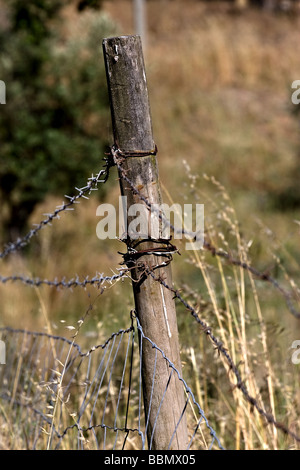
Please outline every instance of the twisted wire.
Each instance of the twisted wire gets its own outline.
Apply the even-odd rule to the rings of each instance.
[[[5,284],[9,282],[20,282],[26,285],[40,287],[38,286],[45,285],[57,288],[65,288],[70,289],[75,287],[79,287],[86,288],[89,284],[98,288],[103,284],[108,283],[112,284],[112,283],[121,279],[128,275],[128,269],[123,269],[125,270],[120,270],[120,272],[111,276],[105,276],[102,274],[98,274],[91,278],[87,275],[84,279],[80,280],[79,276],[69,279],[62,278],[61,280],[56,279],[52,280],[26,277],[27,276],[19,275],[4,276],[0,275],[0,283]]]
[[[221,442],[194,396],[191,389],[162,349],[146,336],[136,316],[131,313],[131,325],[114,333],[105,341],[84,352],[78,344],[65,338],[42,332],[35,332],[10,328],[0,328],[1,333],[7,344],[9,351],[7,368],[0,370],[1,383],[0,396],[4,403],[8,403],[18,419],[27,421],[26,442],[33,444],[33,449],[41,446],[40,440],[49,425],[51,432],[51,448],[59,449],[66,438],[74,436],[73,429],[78,431],[78,447],[82,447],[83,441],[88,443],[92,437],[98,449],[102,438],[103,449],[112,446],[116,450],[119,433],[122,433],[122,440],[119,444],[123,450],[130,434],[138,434],[143,450],[146,445],[147,421],[142,425],[143,410],[141,389],[142,379],[140,372],[142,359],[142,346],[138,354],[139,366],[135,367],[134,357],[136,330],[138,331],[139,342],[147,341],[164,360],[171,372],[166,388],[168,387],[171,376],[179,380],[188,395],[178,423],[174,423],[174,435],[181,418],[187,411],[187,405],[190,400],[198,411],[200,417],[194,427],[188,445],[188,450],[196,437],[201,421],[204,422],[211,438],[209,450],[216,444],[218,448],[223,449]],[[69,403],[77,403],[77,412],[71,414],[77,418],[70,424],[60,416],[53,422],[54,417],[45,411],[46,405],[57,399],[58,395],[57,364],[61,364],[68,358],[63,377],[61,403],[67,407]],[[106,443],[106,434],[109,430],[115,433],[115,438]],[[14,365],[20,356],[22,356],[18,373],[16,378]],[[121,351],[121,345],[126,335],[127,343],[124,356]],[[136,425],[129,422],[137,406],[138,416],[134,417]],[[117,368],[117,359],[122,356],[123,366]],[[113,416],[107,416],[114,401],[115,402]],[[138,405],[131,406],[137,398],[133,398],[138,396]],[[31,420],[29,413],[33,413],[36,418]],[[103,431],[103,437],[97,433],[98,429]],[[72,348],[71,355],[64,347]],[[153,387],[156,378],[153,374]],[[36,374],[40,375],[37,382]],[[44,355],[42,360],[42,350]]]
[[[261,271],[255,268],[249,264],[233,257],[226,251],[217,249],[210,241],[203,239],[203,248],[211,253],[213,255],[225,259],[229,264],[240,267],[247,271],[260,280],[270,283],[274,288],[278,290],[283,297],[290,313],[296,318],[300,319],[300,312],[293,306],[293,293],[286,290],[281,285],[276,279],[269,274]],[[160,210],[147,199],[128,177],[122,167],[123,158],[120,157],[116,149],[112,148],[111,150],[115,165],[118,168],[120,177],[129,184],[133,192],[144,202],[148,209],[157,214],[158,218],[165,224],[169,226],[173,233],[179,233],[195,240],[196,238],[195,233],[186,230],[184,227],[180,228],[175,227],[163,214]]]
[[[91,176],[87,181],[86,185],[81,188],[74,187],[78,192],[78,194],[72,196],[64,195],[68,200],[67,202],[63,202],[62,205],[56,207],[56,209],[52,213],[44,214],[47,217],[39,223],[34,225],[34,226],[26,235],[21,238],[19,238],[14,242],[8,243],[0,254],[0,259],[4,258],[9,254],[17,251],[25,247],[33,237],[37,235],[40,230],[51,223],[55,219],[59,219],[61,212],[73,210],[72,206],[77,203],[79,203],[80,198],[89,199],[87,195],[93,191],[98,189],[98,184],[107,182],[109,171],[109,166],[106,164],[104,169],[99,171],[96,176]]]
[[[258,412],[262,416],[266,419],[268,423],[273,425],[285,434],[289,435],[298,442],[300,442],[300,437],[282,423],[277,421],[271,413],[267,413],[264,408],[261,407],[255,398],[250,395],[244,382],[241,377],[240,373],[237,366],[226,349],[221,341],[215,337],[210,327],[200,318],[195,310],[181,295],[178,290],[170,286],[160,277],[156,277],[152,271],[147,268],[145,268],[147,272],[151,277],[173,293],[175,298],[177,298],[186,308],[191,313],[193,317],[202,328],[202,329],[210,339],[214,345],[216,350],[224,357],[231,371],[232,371],[236,378],[236,383],[235,387],[241,391],[246,399]]]

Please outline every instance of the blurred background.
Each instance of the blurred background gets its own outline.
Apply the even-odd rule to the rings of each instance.
[[[100,0],[65,1],[33,0],[25,3],[20,0],[1,1],[0,28],[1,44],[0,77],[6,84],[6,104],[0,108],[0,235],[3,243],[14,240],[42,219],[42,215],[60,204],[65,194],[73,195],[75,186],[81,187],[92,172],[96,172],[102,164],[103,151],[113,142],[101,43],[105,36],[141,33],[143,41],[155,140],[159,150],[158,161],[165,202],[191,202],[205,196],[218,202],[218,190],[206,179],[213,177],[225,187],[235,208],[240,226],[253,242],[254,254],[264,256],[258,235],[263,231],[276,237],[287,247],[298,269],[299,255],[298,249],[300,188],[299,179],[300,144],[299,139],[300,107],[291,102],[292,82],[300,78],[300,64],[297,52],[299,41],[299,2],[272,0],[259,1],[141,0]],[[78,207],[77,216],[67,215],[62,223],[55,222],[53,229],[44,231],[24,253],[26,261],[39,259],[37,269],[53,264],[53,272],[87,274],[103,267],[109,270],[116,257],[114,242],[101,243],[96,237],[96,207],[99,201],[116,201],[119,189],[115,177],[111,179],[89,203]],[[14,322],[17,312],[7,316],[5,307],[2,317],[4,323]],[[212,202],[205,205],[207,221],[215,210]],[[4,265],[24,260],[22,256],[13,256]],[[94,267],[94,249],[99,256]]]
[[[104,37],[138,33],[142,35],[155,142],[158,147],[158,162],[164,203],[204,203],[207,235],[217,247],[239,258],[242,248],[250,264],[283,282],[287,290],[293,289],[295,305],[299,305],[300,155],[300,106],[292,103],[292,81],[300,79],[299,41],[300,37],[300,2],[289,0],[252,0],[212,1],[190,0],[29,0],[0,0],[0,79],[6,83],[6,104],[0,106],[0,237],[3,245],[23,235],[64,200],[64,195],[76,194],[74,188],[84,186],[88,177],[101,169],[105,150],[113,141],[101,42]],[[275,363],[283,369],[277,376],[278,386],[292,400],[283,408],[282,415],[288,414],[291,424],[295,423],[300,404],[295,367],[290,369],[290,382],[285,374],[290,366],[288,347],[293,339],[300,339],[299,321],[288,312],[285,301],[273,287],[261,281],[257,283],[262,315],[259,320],[252,315],[259,310],[253,284],[238,271],[222,271],[218,262],[209,253],[196,260],[191,256],[177,257],[173,264],[174,281],[193,298],[205,320],[223,334],[225,330],[242,339],[230,330],[230,325],[240,323],[233,315],[242,310],[249,325],[248,346],[254,349],[261,333],[257,325],[264,319],[268,346],[273,350]],[[116,173],[113,169],[110,179],[89,201],[82,201],[73,213],[67,213],[40,232],[25,249],[1,260],[1,275],[18,274],[49,279],[94,276],[97,271],[109,275],[120,266],[121,258],[117,252],[125,249],[119,241],[99,241],[96,235],[96,208],[102,201],[118,205],[119,187]],[[99,338],[128,323],[133,301],[129,282],[119,283],[101,297],[94,287],[74,291],[45,288],[29,288],[20,284],[0,285],[1,308],[0,326],[22,327],[66,334],[62,321],[77,322],[92,302],[95,308],[86,325],[86,333]],[[179,307],[179,327],[184,355],[191,358],[193,329]],[[258,368],[259,390],[265,390],[268,371]],[[228,324],[216,319],[216,305],[225,316],[230,310],[232,317]],[[212,391],[206,390],[203,396],[207,400],[220,398],[217,384]],[[264,356],[256,357],[253,351],[253,364],[265,363]],[[207,354],[200,338],[200,354]],[[225,422],[220,417],[219,424],[224,431]]]

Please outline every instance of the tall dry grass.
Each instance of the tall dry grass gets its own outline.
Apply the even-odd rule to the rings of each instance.
[[[271,414],[279,423],[284,422],[294,433],[299,434],[299,392],[297,386],[300,370],[292,361],[291,343],[295,337],[294,329],[299,330],[299,323],[288,310],[284,298],[271,283],[256,279],[242,264],[258,268],[260,257],[257,253],[257,242],[242,233],[239,221],[230,197],[223,185],[213,177],[195,178],[187,163],[189,190],[192,199],[206,201],[206,238],[218,250],[228,254],[240,263],[233,264],[204,250],[185,253],[185,259],[174,263],[176,275],[176,286],[181,289],[181,293],[195,308],[200,318],[208,324],[213,334],[220,340],[239,369],[249,393],[266,412]],[[185,363],[184,374],[191,380],[199,402],[219,432],[229,448],[240,449],[298,449],[299,445],[275,427],[268,425],[266,420],[236,387],[236,377],[231,371],[225,358],[217,351],[201,329],[195,334],[196,325],[189,312],[179,306],[179,331],[184,339],[181,344]],[[261,230],[260,241],[273,261],[272,272],[277,272],[277,280],[286,289],[294,293],[295,306],[299,305],[299,277],[295,282],[288,274],[282,261],[285,247],[276,240],[270,241],[271,233],[266,238],[266,228],[257,223],[257,230]],[[212,198],[197,188],[212,186],[217,197]],[[175,201],[170,197],[170,203]]]

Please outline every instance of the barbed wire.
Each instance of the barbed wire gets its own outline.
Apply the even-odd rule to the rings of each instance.
[[[294,317],[300,319],[300,312],[293,306],[293,293],[284,289],[278,281],[268,273],[260,271],[249,264],[238,259],[233,258],[231,254],[223,250],[218,249],[209,241],[204,238],[203,234],[200,234],[204,249],[210,252],[214,256],[225,259],[229,264],[240,267],[250,273],[257,278],[263,281],[269,282],[274,288],[278,290],[283,297],[290,312]],[[113,146],[111,148],[111,154],[114,162],[119,172],[120,177],[129,184],[133,192],[145,203],[147,207],[152,213],[156,213],[159,219],[175,233],[184,235],[195,241],[198,235],[193,232],[186,230],[184,227],[180,228],[175,227],[164,215],[161,210],[151,203],[141,192],[128,177],[122,166],[124,158],[117,147]]]
[[[137,317],[136,318],[137,328],[140,333],[141,337],[142,338],[150,343],[153,348],[160,352],[161,355],[165,360],[168,364],[169,368],[173,370],[177,376],[179,381],[183,383],[187,396],[188,396],[186,404],[184,408],[185,409],[190,398],[191,398],[193,402],[197,407],[200,417],[200,423],[203,418],[206,425],[209,430],[212,437],[211,447],[216,439],[219,448],[224,450],[224,449],[219,439],[216,434],[215,430],[211,427],[206,417],[204,412],[199,405],[196,400],[190,388],[185,381],[181,376],[180,372],[178,370],[175,366],[165,354],[163,350],[156,345],[151,339],[145,336],[140,323]],[[189,449],[192,441],[188,444],[188,449]],[[176,426],[174,432],[175,434]]]
[[[293,294],[282,287],[280,283],[276,279],[266,272],[260,271],[249,264],[240,260],[233,258],[232,255],[225,251],[219,250],[213,246],[210,242],[206,241],[205,240],[204,245],[205,249],[212,253],[212,255],[225,259],[229,264],[240,267],[245,270],[251,273],[255,277],[260,280],[268,282],[276,288],[281,294],[285,300],[288,309],[292,315],[296,318],[300,319],[300,313],[294,306],[292,302],[293,300]]]
[[[216,350],[225,358],[230,370],[233,372],[236,378],[236,382],[235,387],[241,390],[245,398],[258,412],[262,416],[266,419],[268,423],[273,425],[284,433],[291,436],[293,438],[298,442],[300,442],[300,437],[282,423],[278,422],[271,413],[267,413],[258,403],[256,399],[250,395],[244,382],[241,377],[238,367],[233,360],[221,341],[215,337],[210,326],[207,325],[199,316],[195,309],[183,298],[178,290],[166,283],[164,279],[155,276],[152,270],[145,266],[145,270],[151,277],[173,293],[175,298],[179,300],[192,315],[202,329],[210,339],[214,345]]]
[[[91,176],[84,187],[80,188],[75,188],[79,193],[71,197],[66,195],[69,200],[68,202],[64,202],[51,213],[47,214],[47,218],[43,220],[32,229],[22,238],[20,238],[14,242],[8,244],[0,254],[0,259],[6,257],[9,253],[14,252],[26,246],[33,237],[44,227],[49,224],[55,219],[59,219],[59,214],[64,211],[73,210],[72,205],[78,203],[80,198],[84,198],[89,199],[86,195],[97,189],[98,183],[106,183],[109,176],[109,170],[114,165],[118,168],[120,177],[129,184],[134,193],[142,200],[151,211],[154,211],[162,222],[170,227],[174,233],[179,233],[195,240],[195,233],[188,231],[184,228],[177,228],[164,216],[160,209],[154,206],[139,190],[128,177],[121,166],[124,159],[123,155],[116,146],[112,146],[104,161],[105,161],[104,169],[100,170],[96,176]],[[260,280],[268,282],[279,291],[285,300],[288,309],[293,316],[300,319],[300,312],[293,306],[293,294],[282,287],[278,281],[268,273],[260,271],[249,264],[238,259],[233,258],[231,254],[223,250],[217,249],[211,242],[206,240],[202,236],[203,247],[213,255],[225,259],[229,264],[238,266],[247,271]],[[26,281],[19,276],[12,276],[10,280],[19,280],[28,284],[34,284],[34,282]],[[36,281],[50,285],[55,284],[55,281],[45,282],[38,280]],[[81,285],[76,280],[74,285]],[[62,287],[68,287],[64,285],[62,280]],[[0,282],[7,282],[0,279]]]
[[[62,211],[72,210],[71,205],[78,203],[80,198],[88,198],[86,195],[97,189],[98,183],[106,183],[110,167],[114,163],[119,171],[119,176],[129,184],[132,190],[146,205],[152,211],[156,212],[161,221],[174,231],[195,239],[195,233],[174,227],[161,211],[152,205],[127,176],[122,167],[122,159],[116,147],[112,147],[111,154],[113,161],[107,158],[104,170],[100,170],[98,174],[89,178],[87,184],[82,188],[75,188],[79,193],[73,197],[65,196],[70,200],[57,207],[53,213],[47,214],[47,218],[38,224],[22,238],[13,243],[8,244],[0,255],[0,259],[26,246],[35,235],[45,226],[51,224],[52,220],[57,219]],[[218,353],[222,355],[236,378],[235,387],[240,390],[245,398],[269,424],[273,425],[278,429],[294,438],[299,443],[300,437],[283,424],[275,420],[274,416],[266,411],[255,398],[250,395],[244,382],[241,377],[238,367],[233,360],[221,341],[215,337],[210,327],[200,318],[195,310],[181,295],[178,290],[166,284],[165,280],[155,276],[152,270],[145,266],[144,272],[173,292],[174,296],[186,307],[210,339]],[[125,276],[129,276],[129,267],[111,276],[107,276],[97,273],[91,280],[88,275],[82,280],[77,276],[71,279],[52,280],[26,277],[22,275],[0,276],[0,282],[4,284],[8,282],[21,282],[27,285],[35,286],[46,285],[58,288],[86,287],[88,285],[99,287],[104,283],[117,281]],[[289,310],[296,318],[300,318],[300,314],[292,305],[293,295],[282,287],[278,281],[267,273],[261,272],[244,261],[234,258],[227,251],[217,249],[210,241],[203,239],[203,247],[213,255],[224,259],[230,264],[244,269],[260,280],[269,282],[281,293],[285,300]],[[130,433],[137,433],[141,438],[145,447],[145,436],[138,425],[138,427],[128,425],[127,420],[124,426],[111,425],[103,423],[91,424],[91,421],[84,426],[79,421],[66,426],[62,431],[53,426],[53,432],[60,441],[67,435],[71,429],[76,428],[81,438],[84,433],[91,431],[95,437],[96,429],[102,429],[104,434],[109,430],[116,432],[124,432],[126,436],[123,444],[123,448]],[[72,365],[77,357],[82,361],[85,357],[89,357],[96,349],[104,349],[119,336],[129,332],[129,330],[123,330],[119,333],[114,333],[105,343],[103,348],[99,346],[94,347],[83,355],[77,348],[77,356],[68,363]],[[49,420],[46,415],[31,403],[25,403],[21,393],[19,401],[15,396],[14,404],[30,409],[49,425]],[[152,346],[161,354],[178,377],[178,371],[173,368],[161,349],[156,346],[151,340],[143,335],[139,328],[139,322],[137,327],[143,339],[151,342]],[[220,449],[221,445],[214,432],[209,426],[204,414],[199,406],[198,410],[211,432],[212,442],[216,441]],[[182,379],[187,395],[196,403],[190,390]],[[52,336],[53,341],[61,341],[61,338]],[[20,330],[6,329],[15,333]],[[13,399],[9,395],[3,399]]]
[[[52,280],[36,278],[32,278],[21,275],[17,275],[5,276],[0,275],[0,283],[5,284],[9,282],[20,282],[26,285],[40,287],[38,286],[45,285],[57,288],[70,288],[79,287],[86,288],[89,284],[98,288],[103,284],[108,283],[112,284],[112,283],[121,279],[128,275],[129,269],[124,269],[117,273],[116,273],[111,276],[105,276],[102,274],[97,274],[93,277],[87,276],[81,280],[78,275],[76,277],[69,279],[63,278],[60,280],[56,279]]]
[[[97,190],[98,183],[106,183],[109,173],[109,168],[106,161],[103,169],[98,172],[96,176],[92,176],[88,178],[86,185],[81,188],[74,187],[78,192],[78,194],[71,196],[65,195],[69,202],[64,202],[51,213],[45,214],[46,218],[37,224],[34,224],[32,229],[23,237],[18,239],[14,242],[8,243],[0,254],[0,259],[4,258],[9,254],[17,251],[25,247],[33,237],[37,235],[40,230],[48,225],[51,225],[52,220],[59,219],[62,212],[67,211],[74,210],[73,205],[80,202],[80,198],[89,199],[88,195],[93,191]]]

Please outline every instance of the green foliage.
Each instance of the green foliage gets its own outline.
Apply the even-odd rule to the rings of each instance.
[[[1,216],[6,238],[23,230],[32,211],[37,203],[43,200],[48,193],[65,195],[74,193],[74,187],[85,184],[87,177],[102,165],[101,158],[107,136],[103,129],[108,118],[108,101],[103,61],[101,55],[101,41],[103,37],[114,32],[114,27],[107,17],[98,12],[91,15],[81,14],[81,22],[85,21],[85,34],[80,34],[74,39],[64,40],[60,32],[60,15],[64,2],[54,0],[33,0],[26,2],[19,0],[9,0],[9,25],[0,31],[1,50],[0,67],[0,77],[6,84],[6,105],[1,106],[0,123],[0,190]]]

